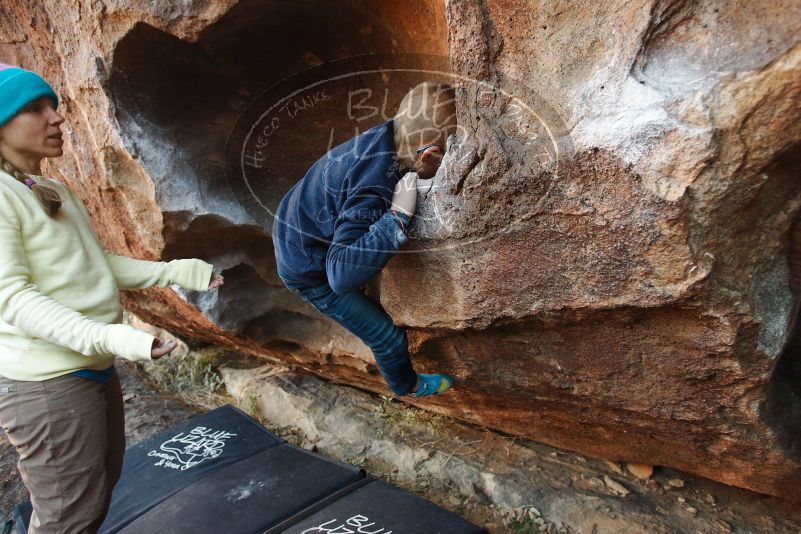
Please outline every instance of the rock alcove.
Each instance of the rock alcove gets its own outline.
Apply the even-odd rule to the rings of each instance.
[[[299,353],[329,352],[369,354],[348,333],[336,334],[336,327],[285,291],[276,274],[270,233],[272,214],[284,194],[325,151],[326,146],[347,140],[358,127],[363,131],[387,119],[397,107],[406,86],[432,77],[417,71],[380,87],[356,75],[344,86],[323,85],[322,91],[350,91],[350,109],[326,93],[329,104],[307,110],[304,117],[281,129],[281,136],[261,158],[263,166],[247,186],[257,189],[251,199],[234,162],[225,162],[226,146],[234,159],[245,146],[237,128],[247,130],[249,116],[256,122],[261,111],[288,94],[287,77],[309,72],[298,84],[325,81],[317,67],[333,63],[337,75],[362,69],[369,62],[388,69],[387,56],[403,57],[403,67],[415,71],[447,68],[447,32],[444,8],[439,2],[421,1],[400,4],[389,2],[249,2],[240,2],[189,43],[143,22],[135,25],[116,46],[108,85],[127,150],[137,157],[154,181],[156,199],[163,213],[164,258],[205,257],[222,268],[227,283],[215,297],[192,294],[185,295],[224,330],[266,345]],[[365,57],[364,61],[341,64],[352,57]],[[415,26],[425,20],[426,32]],[[380,113],[368,113],[380,106]]]

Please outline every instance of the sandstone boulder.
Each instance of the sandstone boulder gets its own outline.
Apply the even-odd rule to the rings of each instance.
[[[792,0],[770,2],[658,0],[553,3],[501,0],[288,2],[28,1],[0,4],[0,61],[38,70],[57,87],[67,119],[66,156],[48,168],[82,195],[109,249],[143,258],[203,257],[222,270],[227,282],[218,292],[198,294],[158,289],[125,294],[125,305],[144,318],[178,333],[295,364],[322,376],[383,393],[386,389],[366,347],[285,290],[276,275],[269,229],[272,209],[305,169],[331,145],[390,117],[407,87],[429,77],[456,83],[460,129],[430,190],[421,193],[412,243],[392,260],[370,291],[399,323],[409,328],[412,353],[419,370],[448,369],[459,381],[454,393],[424,403],[435,411],[608,460],[671,466],[757,491],[799,500],[801,477],[801,335],[796,328],[801,251],[801,4]]]

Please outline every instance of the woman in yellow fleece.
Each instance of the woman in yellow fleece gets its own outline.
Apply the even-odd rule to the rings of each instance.
[[[62,156],[61,117],[57,111],[58,99],[51,87],[34,72],[0,64],[0,424],[20,455],[19,470],[32,498],[33,512],[28,533],[95,533],[106,515],[112,490],[120,474],[125,445],[123,407],[119,380],[112,365],[115,355],[133,360],[154,360],[172,351],[176,345],[123,324],[118,290],[177,284],[192,290],[214,289],[224,282],[208,263],[196,259],[150,262],[114,255],[103,248],[81,201],[64,183],[40,176],[42,159]]]

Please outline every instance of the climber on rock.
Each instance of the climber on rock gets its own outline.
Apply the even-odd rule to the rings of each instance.
[[[334,148],[312,165],[304,177],[289,190],[280,203],[273,226],[273,237],[279,277],[289,289],[362,340],[373,352],[379,369],[394,394],[418,397],[442,394],[453,385],[454,378],[445,374],[419,374],[414,371],[408,352],[407,335],[383,309],[362,293],[361,287],[380,272],[401,246],[408,242],[407,229],[416,207],[418,178],[427,179],[434,177],[444,155],[446,138],[456,129],[455,101],[453,87],[435,82],[422,82],[405,95],[394,118],[374,127]]]

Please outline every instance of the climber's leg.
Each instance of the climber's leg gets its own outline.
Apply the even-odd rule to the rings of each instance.
[[[338,295],[326,283],[315,287],[289,287],[293,285],[287,283],[287,287],[310,303],[322,313],[328,316],[362,340],[373,352],[379,369],[391,390],[398,395],[404,395],[415,389],[417,381],[417,375],[413,369],[408,352],[408,343],[406,333],[403,329],[395,325],[387,313],[358,290]]]

